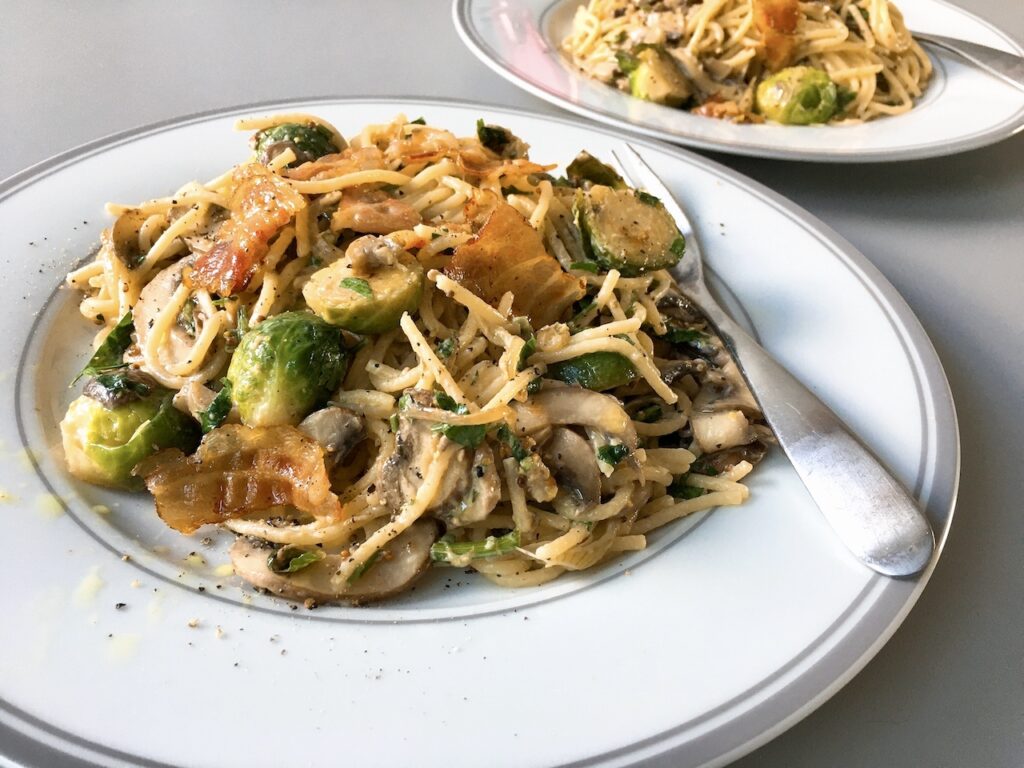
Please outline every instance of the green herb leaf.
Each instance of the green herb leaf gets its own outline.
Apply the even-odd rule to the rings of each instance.
[[[521,442],[508,425],[504,423],[498,427],[497,434],[498,438],[509,447],[511,455],[516,461],[521,462],[529,457],[529,453],[524,447]]]
[[[663,412],[661,406],[657,404],[653,404],[638,411],[633,417],[634,420],[644,423],[652,423],[661,419]]]
[[[316,549],[307,549],[293,545],[285,545],[268,557],[267,564],[271,571],[278,573],[295,573],[319,561],[325,556],[322,550]]]
[[[229,413],[232,405],[231,392],[231,381],[225,378],[222,382],[222,388],[207,408],[199,412],[199,421],[204,435],[223,424]]]
[[[685,251],[685,239],[681,236],[676,238],[670,246],[670,251],[681,259]]]
[[[630,454],[630,449],[626,446],[621,444],[608,444],[597,449],[597,456],[599,460],[614,467]]]
[[[596,263],[587,261],[578,261],[570,263],[570,269],[575,270],[588,272],[596,274],[600,272],[599,267]]]
[[[704,494],[707,490],[700,488],[685,484],[689,474],[685,474],[676,478],[669,486],[667,490],[672,497],[677,499],[684,500],[696,498]]]
[[[535,353],[537,348],[537,338],[531,333],[530,333],[520,353],[517,368],[518,371],[522,371],[527,367],[529,357]]]
[[[500,155],[506,150],[513,140],[511,133],[503,127],[485,124],[484,120],[481,118],[476,122],[477,136],[483,146],[495,152]]]
[[[134,329],[133,317],[130,310],[117,323],[96,350],[87,364],[71,383],[71,387],[84,376],[94,376],[127,367],[122,358],[131,343],[131,334]]]
[[[485,438],[488,425],[454,425],[443,423],[437,423],[432,426],[433,431],[441,433],[451,441],[472,449],[476,448]]]
[[[120,370],[108,373],[101,373],[94,377],[93,382],[109,393],[109,401],[116,402],[129,402],[147,397],[153,389],[147,382],[134,377],[128,371]],[[86,389],[86,393],[92,395],[89,384]]]
[[[437,390],[435,393],[435,400],[438,406],[444,410],[459,414],[463,414],[468,413],[468,406],[458,403],[455,399],[442,390]]]
[[[454,353],[456,345],[455,337],[450,337],[440,341],[436,347],[436,351],[439,357],[443,359],[449,357]]]
[[[380,558],[383,554],[383,550],[377,550],[363,563],[355,568],[347,580],[347,584],[352,584],[359,580]]]
[[[527,385],[526,390],[528,395],[535,394],[540,391],[543,385],[543,378],[539,376],[535,378]]]
[[[410,121],[410,124],[422,125],[426,125],[426,123],[425,118],[421,116],[414,120]]]
[[[644,204],[652,206],[656,206],[660,204],[660,199],[653,195],[642,190],[638,189],[634,191],[637,199]]]
[[[342,280],[340,284],[341,286],[354,292],[366,298],[373,298],[373,291],[368,281],[361,278],[347,277]]]
[[[623,73],[628,74],[635,70],[639,65],[639,59],[635,56],[623,51],[619,51],[614,54],[619,68]]]

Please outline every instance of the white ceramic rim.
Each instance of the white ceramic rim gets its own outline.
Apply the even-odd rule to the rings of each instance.
[[[706,751],[703,768],[725,765],[769,741],[814,711],[837,692],[867,664],[900,626],[930,579],[947,538],[959,488],[961,452],[955,408],[944,371],[932,345],[912,310],[885,277],[845,239],[800,207],[770,189],[718,163],[675,146],[630,137],[633,143],[672,155],[683,162],[699,166],[752,193],[828,245],[875,298],[898,333],[912,363],[924,406],[924,380],[932,384],[928,393],[936,410],[935,459],[927,464],[944,468],[944,481],[935,480],[933,496],[946,502],[928,510],[937,536],[934,556],[903,603],[892,613],[890,623],[867,642],[853,643],[837,661],[835,649],[778,693],[741,715],[750,734],[726,749],[716,746],[715,737],[721,738],[722,730],[717,727],[687,743],[687,753]],[[578,128],[578,124],[564,117],[458,99],[410,97],[344,96],[294,99],[253,103],[206,111],[121,131],[72,148],[0,181],[0,202],[22,189],[83,158],[153,134],[207,120],[298,105],[331,105],[448,106],[530,117]],[[152,768],[172,768],[169,764],[118,751],[55,727],[15,707],[0,696],[0,760],[19,765],[76,766],[91,763],[106,765],[140,765]],[[686,723],[617,750],[567,763],[563,767],[628,765],[648,761],[671,766],[673,736],[692,723]],[[821,636],[826,637],[851,619],[868,594],[884,589],[885,579],[878,577],[870,580],[858,598]],[[765,689],[810,653],[812,646],[802,656],[791,660],[759,685]],[[738,703],[734,699],[701,716],[701,722],[709,722]],[[601,126],[587,126],[590,130],[621,139],[621,132]],[[919,493],[924,469],[924,457],[913,492]]]
[[[935,141],[917,146],[872,150],[856,149],[804,150],[787,148],[775,145],[725,140],[708,140],[692,136],[684,131],[675,132],[651,127],[632,121],[617,113],[577,103],[545,84],[525,77],[507,67],[502,58],[486,41],[471,19],[470,8],[477,0],[452,0],[452,20],[462,41],[479,60],[501,77],[527,92],[560,108],[607,125],[660,140],[708,150],[748,156],[801,161],[850,163],[895,160],[912,160],[952,155],[997,143],[1024,130],[1024,107],[1004,121],[985,130],[950,141]],[[946,0],[929,0],[934,3],[951,8],[1000,37],[1019,55],[1024,57],[1024,47],[996,26]],[[568,0],[551,0],[538,19],[539,26],[555,8]],[[931,50],[937,69],[941,71],[941,60],[936,55],[938,49],[925,45]]]

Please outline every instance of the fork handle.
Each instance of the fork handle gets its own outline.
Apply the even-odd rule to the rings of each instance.
[[[933,533],[927,519],[909,493],[824,403],[774,359],[722,310],[706,289],[695,291],[688,288],[719,334],[746,379],[770,427],[812,497],[836,533],[854,555],[875,571],[890,576],[910,576],[922,570],[930,560],[934,547]]]
[[[1009,53],[987,46],[943,36],[913,32],[913,36],[920,41],[928,43],[956,54],[987,72],[1024,92],[1024,58],[1018,55]]]

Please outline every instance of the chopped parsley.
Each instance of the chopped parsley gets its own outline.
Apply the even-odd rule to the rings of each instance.
[[[368,281],[362,278],[346,277],[340,283],[341,287],[348,289],[366,298],[373,298],[373,291]]]

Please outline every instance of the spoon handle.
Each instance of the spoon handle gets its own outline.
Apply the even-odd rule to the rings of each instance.
[[[702,283],[685,287],[716,329],[746,379],[769,425],[821,512],[850,551],[872,569],[889,576],[911,576],[927,565],[935,545],[930,525],[912,497],[828,406],[824,403],[774,359],[721,309]]]

